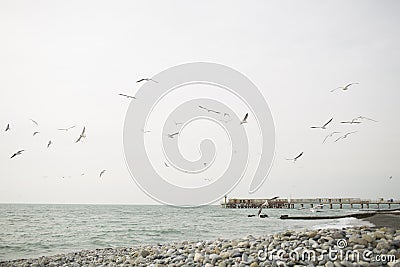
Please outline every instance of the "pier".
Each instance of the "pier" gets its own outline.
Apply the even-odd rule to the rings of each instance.
[[[269,206],[264,208],[291,209],[313,208],[317,206],[323,209],[385,209],[400,208],[400,200],[388,199],[371,199],[349,198],[315,198],[295,199],[280,198],[269,201]],[[220,206],[224,208],[259,208],[268,199],[252,199],[232,198],[228,199],[225,197],[224,201]]]

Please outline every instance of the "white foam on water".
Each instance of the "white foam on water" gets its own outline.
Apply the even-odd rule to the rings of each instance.
[[[339,229],[353,227],[355,227],[366,226],[371,227],[375,225],[371,223],[370,222],[354,218],[339,218],[341,219],[337,219],[326,221],[325,220],[323,224],[319,224],[312,227],[312,229]]]

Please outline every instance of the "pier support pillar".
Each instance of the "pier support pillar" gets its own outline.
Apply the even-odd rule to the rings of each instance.
[[[333,209],[333,204],[330,204],[330,209]]]

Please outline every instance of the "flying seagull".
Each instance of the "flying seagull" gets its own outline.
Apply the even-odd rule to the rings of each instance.
[[[278,196],[276,196],[267,200],[261,205],[259,210],[258,212],[258,216],[260,216],[262,211],[263,207],[269,207],[269,202],[267,201],[271,201],[276,199],[280,197]]]
[[[392,179],[394,177],[390,176],[389,179]]]
[[[322,143],[323,145],[327,139],[331,137],[335,134],[338,134],[342,132],[335,132],[337,131],[333,132],[326,136]]]
[[[349,89],[349,87],[355,84],[360,84],[358,83],[350,83],[344,86],[338,87],[337,88],[330,91],[331,92],[333,92],[339,89],[341,89],[345,91]]]
[[[85,127],[84,127],[81,134],[80,135],[76,142],[77,143],[81,141],[82,139],[86,137],[85,131]]]
[[[119,95],[127,98],[136,99],[136,97],[124,94],[122,94],[120,93]]]
[[[5,131],[9,131],[10,129],[10,124],[7,124]]]
[[[100,179],[102,176],[106,171],[107,170],[102,170],[99,175]]]
[[[71,129],[76,127],[76,125],[66,128],[60,128],[56,130],[65,131],[69,131]]]
[[[358,116],[358,117],[353,120],[355,120],[359,119],[363,120],[367,120],[375,122],[379,122],[373,119],[362,116]]]
[[[169,167],[169,166],[165,161],[164,163],[165,167]]]
[[[150,130],[146,130],[142,129],[142,132],[145,133],[150,133],[152,131]]]
[[[31,119],[30,119],[32,122],[38,126],[40,125],[35,121],[36,120]]]
[[[347,133],[344,135],[335,140],[335,142],[340,141],[338,140],[343,139],[347,138],[348,135],[358,132],[356,131]]]
[[[47,148],[49,148],[52,143],[52,141],[50,139],[47,145]]]
[[[322,126],[311,126],[311,128],[327,129],[326,128],[326,126],[330,123],[332,122],[333,118],[333,117]]]
[[[248,113],[246,113],[243,119],[240,123],[241,124],[247,123]]]
[[[33,133],[33,136],[35,136],[35,135],[40,133],[41,132],[37,132],[37,131]]]
[[[348,124],[359,124],[362,122],[358,121],[356,121],[360,118],[355,118],[350,121],[342,121],[339,123]]]
[[[22,154],[22,152],[26,151],[24,150],[20,150],[18,151],[11,156],[10,159],[14,158],[14,157]]]
[[[224,113],[224,118],[226,116],[230,117],[230,114],[228,113]]]
[[[299,155],[294,158],[291,159],[287,158],[285,159],[288,160],[293,160],[291,161],[295,162],[302,156],[304,152],[301,152]]]
[[[173,138],[174,136],[179,134],[179,132],[174,132],[176,133],[168,134],[169,139],[170,138]]]
[[[146,82],[151,81],[157,83],[158,83],[158,82],[150,78],[144,78],[137,80],[136,83],[139,83],[143,81],[148,81]]]
[[[174,121],[174,122],[176,126],[181,125],[184,123],[182,122],[178,122]]]
[[[198,107],[207,111],[208,112],[213,112],[214,113],[219,114],[222,112],[214,110],[206,108],[206,107],[199,105]]]

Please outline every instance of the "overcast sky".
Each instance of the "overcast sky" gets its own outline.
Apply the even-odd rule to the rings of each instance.
[[[124,160],[122,141],[123,123],[130,100],[119,97],[118,93],[134,95],[141,85],[134,83],[139,78],[152,76],[170,67],[188,62],[205,61],[226,65],[239,71],[251,79],[265,97],[273,114],[276,130],[276,155],[269,177],[257,193],[249,195],[248,189],[252,176],[250,171],[230,196],[235,197],[269,197],[275,195],[286,197],[324,197],[399,198],[400,174],[398,159],[400,144],[399,104],[400,64],[400,3],[396,1],[115,1],[3,1],[0,6],[0,203],[114,203],[153,204],[157,203],[141,191],[131,178]],[[340,142],[321,144],[325,136],[332,130],[344,132],[359,131]],[[372,118],[380,122],[364,121],[359,125],[342,125],[340,121],[349,120],[360,115]],[[310,129],[312,125],[322,124],[332,117],[334,121],[327,131]],[[350,82],[360,82],[346,91],[329,91]],[[74,143],[85,125],[88,137],[81,143]],[[303,150],[305,155],[294,164],[284,158],[297,156]],[[26,149],[25,154],[10,160],[10,156],[19,149]],[[77,126],[68,132],[56,131],[72,125]],[[100,179],[97,175],[105,168],[107,173]],[[50,148],[45,148],[49,139],[54,143]],[[35,119],[40,125],[36,127],[29,119]],[[9,122],[12,130],[3,132]],[[33,131],[40,131],[39,135],[32,137]]]

